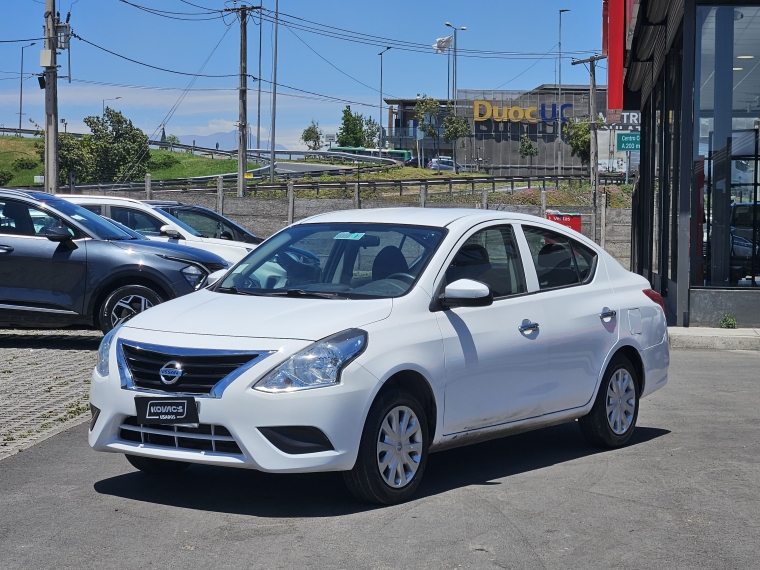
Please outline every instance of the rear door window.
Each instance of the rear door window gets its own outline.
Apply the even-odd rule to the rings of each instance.
[[[522,226],[523,231],[529,246],[541,290],[557,288],[589,282],[593,277],[596,260],[596,252],[561,234],[542,228],[530,226]]]
[[[164,224],[158,219],[150,215],[138,210],[130,208],[117,206],[111,206],[111,218],[133,230],[145,236],[160,236],[160,229]]]

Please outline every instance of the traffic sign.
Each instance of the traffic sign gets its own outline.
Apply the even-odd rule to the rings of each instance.
[[[334,134],[326,134],[325,137],[325,141],[329,143],[334,142],[336,142],[336,135]]]
[[[634,132],[632,133],[616,133],[616,145],[617,151],[640,151],[640,132]]]
[[[424,130],[420,127],[417,127],[416,132],[416,139],[419,141],[424,139],[426,135]]]

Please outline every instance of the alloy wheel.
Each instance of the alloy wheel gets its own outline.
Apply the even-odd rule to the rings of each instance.
[[[607,388],[606,409],[607,420],[611,429],[615,434],[620,435],[626,433],[632,424],[634,416],[636,403],[636,395],[633,380],[630,374],[624,367],[616,371],[611,377]]]
[[[112,326],[114,327],[130,319],[137,314],[151,308],[154,304],[148,299],[140,295],[128,295],[119,300],[114,306],[111,311],[110,318]]]
[[[407,485],[414,477],[418,469],[422,454],[422,431],[417,415],[407,406],[398,406],[391,409],[383,420],[379,431],[377,445],[377,463],[381,476],[385,483],[394,488],[401,488]]]

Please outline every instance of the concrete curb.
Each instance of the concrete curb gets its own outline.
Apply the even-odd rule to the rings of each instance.
[[[706,349],[715,350],[749,350],[760,351],[760,329],[724,329],[700,327],[668,327],[670,348]]]

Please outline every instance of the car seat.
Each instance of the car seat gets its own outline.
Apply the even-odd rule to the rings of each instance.
[[[409,270],[406,259],[399,248],[395,246],[386,246],[379,252],[374,261],[372,267],[372,280],[375,281],[385,279],[389,276],[396,273],[407,273]]]
[[[0,226],[0,233],[22,235],[36,235],[28,207],[18,203],[12,202],[8,202],[3,205],[2,217],[13,221],[13,227],[7,226]]]
[[[572,253],[569,245],[565,245],[558,243],[546,243],[539,252],[537,262],[538,266],[537,269],[539,284],[541,288],[548,288],[559,287],[580,282],[578,276],[572,257]]]
[[[488,252],[485,247],[479,244],[472,243],[463,245],[455,256],[446,272],[446,277],[447,283],[451,283],[460,279],[482,280],[482,276],[492,268],[490,261]]]

